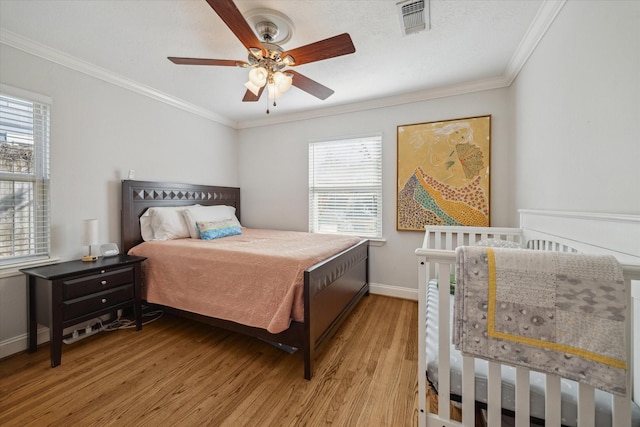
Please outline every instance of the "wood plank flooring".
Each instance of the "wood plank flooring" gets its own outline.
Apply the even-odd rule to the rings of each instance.
[[[364,298],[331,341],[322,350],[317,360],[313,380],[303,380],[303,360],[264,342],[176,317],[165,316],[143,327],[143,331],[127,330],[103,332],[73,344],[63,346],[62,365],[50,369],[49,345],[42,345],[35,354],[22,353],[0,361],[0,426],[36,426],[49,425],[82,426],[205,426],[417,426],[417,302],[372,295]]]

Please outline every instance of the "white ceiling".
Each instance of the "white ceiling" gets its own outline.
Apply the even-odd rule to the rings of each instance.
[[[536,0],[430,0],[430,30],[407,36],[402,34],[395,0],[330,0],[308,1],[282,0],[235,0],[242,13],[258,8],[269,8],[285,14],[294,23],[293,38],[282,47],[287,50],[346,32],[350,34],[356,49],[354,54],[303,65],[294,69],[334,90],[335,94],[322,101],[294,87],[281,97],[269,116],[265,114],[267,103],[265,95],[256,103],[242,103],[248,70],[235,67],[173,65],[166,57],[171,56],[246,60],[247,54],[243,46],[204,0],[0,0],[1,42],[39,55],[233,126],[242,127],[287,120],[294,117],[319,115],[428,98],[442,94],[504,86],[509,84],[559,9],[561,2]]]

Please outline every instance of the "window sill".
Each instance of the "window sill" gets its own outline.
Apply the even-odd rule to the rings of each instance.
[[[373,238],[369,238],[369,245],[375,247],[379,247],[383,246],[386,242],[386,239],[382,238],[378,238],[374,239]]]
[[[27,268],[50,264],[56,263],[60,261],[60,259],[56,257],[54,258],[49,258],[37,260],[29,261],[9,265],[0,268],[0,279],[22,275],[19,269]]]

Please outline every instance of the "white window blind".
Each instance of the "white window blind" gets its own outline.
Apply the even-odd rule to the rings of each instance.
[[[49,105],[0,94],[0,266],[49,256],[50,248],[49,191]]]
[[[382,238],[382,135],[373,135],[364,137],[327,141],[310,142],[309,147],[309,232],[320,233],[355,235],[363,237]]]

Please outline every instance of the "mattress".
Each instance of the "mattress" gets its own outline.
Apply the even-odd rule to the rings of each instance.
[[[304,270],[360,242],[358,237],[327,235],[288,231],[243,228],[242,234],[211,240],[185,238],[172,240],[144,242],[130,249],[129,254],[148,257],[142,266],[143,277],[142,297],[149,302],[266,330],[274,334],[280,333],[288,328],[292,320],[298,322],[304,321]]]
[[[437,283],[434,279],[427,285],[427,298],[426,311],[427,319],[426,338],[427,376],[428,381],[434,389],[438,391],[438,303],[439,299]],[[561,417],[563,425],[572,427],[577,426],[577,405],[578,383],[570,380],[561,379]],[[544,395],[546,374],[530,371],[530,415],[539,419],[544,419]],[[515,385],[516,369],[509,366],[503,365],[501,369],[502,377],[502,408],[515,412]],[[602,427],[611,427],[611,394],[595,389],[595,425]],[[450,344],[450,371],[451,393],[462,396],[462,354]],[[475,397],[477,401],[487,403],[487,395],[488,361],[475,359]],[[632,402],[632,427],[640,427],[640,407]],[[453,323],[453,294],[450,298],[450,331]]]

